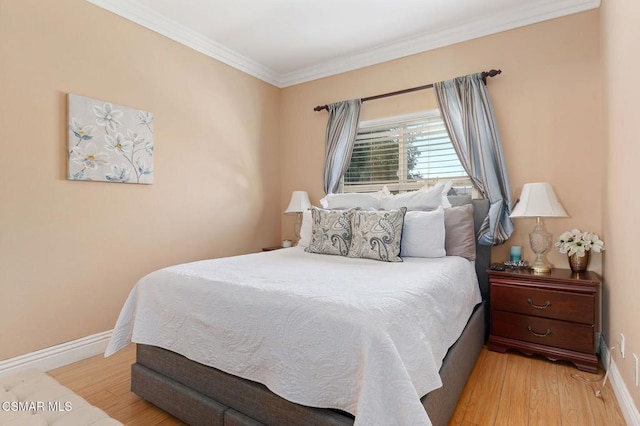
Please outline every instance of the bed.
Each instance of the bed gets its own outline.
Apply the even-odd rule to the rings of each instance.
[[[174,266],[153,273],[139,281],[124,305],[105,355],[111,354],[132,341],[137,344],[136,362],[132,367],[132,390],[138,395],[191,425],[245,425],[442,424],[447,424],[486,337],[486,316],[488,247],[476,246],[475,262],[456,256],[433,259],[405,258],[401,264],[307,253],[301,247]],[[473,219],[476,233],[489,208],[487,202],[473,200]],[[424,279],[414,280],[426,268],[442,280],[426,293]],[[472,283],[473,291],[445,293],[445,288],[464,282]],[[462,198],[451,198],[454,205],[471,202]],[[449,314],[444,299],[455,302]],[[417,295],[428,303],[416,302]],[[303,271],[304,281],[295,271]]]

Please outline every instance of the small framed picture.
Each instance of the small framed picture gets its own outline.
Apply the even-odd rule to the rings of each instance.
[[[68,94],[68,179],[72,180],[146,184],[153,184],[153,153],[154,149],[153,130],[154,115],[150,112],[73,94]]]

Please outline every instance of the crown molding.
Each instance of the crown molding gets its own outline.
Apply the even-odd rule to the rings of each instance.
[[[310,81],[416,54],[524,26],[600,7],[600,0],[551,0],[544,4],[531,7],[522,7],[515,11],[511,10],[507,12],[440,31],[406,39],[386,45],[382,45],[354,55],[341,57],[313,66],[282,75],[279,80],[281,87],[285,87]]]
[[[406,39],[383,45],[351,55],[339,57],[319,64],[284,74],[279,74],[273,70],[234,51],[132,0],[85,0],[91,3],[114,13],[228,65],[277,87],[282,88],[342,73],[450,45],[567,15],[581,12],[599,7],[601,0],[549,0],[544,3],[531,6],[525,5],[515,10],[511,10],[444,30]]]
[[[160,34],[248,74],[273,85],[279,86],[279,76],[272,70],[228,48],[217,42],[170,19],[143,5],[132,0],[85,0],[91,3]]]

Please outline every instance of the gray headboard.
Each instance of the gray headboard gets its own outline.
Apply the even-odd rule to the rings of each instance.
[[[483,300],[488,300],[489,294],[488,275],[486,271],[489,269],[491,260],[491,246],[487,246],[478,244],[476,239],[476,258],[475,265]],[[488,200],[472,200],[470,195],[462,195],[460,196],[448,196],[452,206],[457,206],[472,203],[474,207],[474,228],[476,235],[488,213],[490,204]]]

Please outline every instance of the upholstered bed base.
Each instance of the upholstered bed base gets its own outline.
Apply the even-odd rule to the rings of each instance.
[[[264,385],[234,376],[189,360],[181,355],[153,346],[137,345],[137,361],[132,367],[132,391],[141,397],[191,425],[223,425],[227,426],[268,424],[275,425],[343,425],[353,424],[353,416],[336,410],[312,408],[292,403],[272,393]],[[474,312],[459,340],[450,348],[440,371],[444,386],[423,397],[422,401],[434,425],[446,425],[454,411],[460,395],[484,343],[485,329],[485,301]]]

